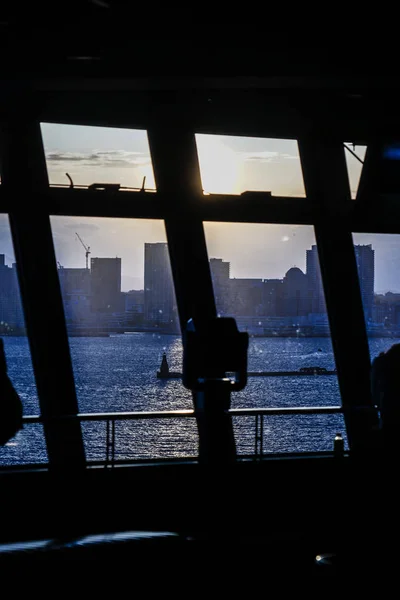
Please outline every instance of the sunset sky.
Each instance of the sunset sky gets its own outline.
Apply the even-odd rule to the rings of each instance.
[[[115,183],[130,187],[140,187],[145,176],[147,188],[155,188],[154,179],[146,131],[51,124],[41,124],[50,184],[68,184],[67,173],[72,177],[74,184]],[[264,190],[278,196],[305,196],[297,143],[295,140],[282,140],[228,136],[196,135],[203,188],[205,192],[238,194],[246,190]],[[209,257],[223,258],[231,263],[231,277],[282,278],[288,269],[296,265],[305,271],[305,252],[315,241],[313,227],[285,225],[227,224],[206,223],[205,228]],[[124,291],[143,288],[143,265],[144,243],[166,241],[164,224],[160,221],[86,218],[54,217],[52,223],[57,259],[64,267],[85,267],[85,251],[74,232],[78,232],[85,244],[91,247],[91,257],[122,257],[122,286]],[[354,243],[371,243],[375,249],[375,291],[400,290],[400,236],[356,235]],[[14,258],[7,220],[3,217],[0,223],[0,253],[5,253],[8,265]],[[346,151],[350,185],[354,197],[356,192],[362,165]],[[363,159],[365,147],[356,147],[357,154]]]

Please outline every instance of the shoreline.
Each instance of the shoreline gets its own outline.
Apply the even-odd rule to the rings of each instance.
[[[95,337],[104,338],[109,337],[112,335],[127,335],[139,333],[145,333],[176,336],[181,336],[180,332],[161,331],[156,329],[140,329],[135,331],[113,331],[91,332],[67,332],[68,337]],[[277,338],[302,339],[325,338],[330,338],[331,334],[323,333],[307,334],[297,333],[293,334],[284,332],[279,334],[275,333],[271,334],[253,334],[249,333],[249,338]],[[367,337],[373,339],[400,339],[400,330],[398,333],[390,332],[392,333],[384,334],[375,332],[371,333],[367,333]],[[28,337],[26,333],[16,333],[0,333],[0,338],[15,337]]]

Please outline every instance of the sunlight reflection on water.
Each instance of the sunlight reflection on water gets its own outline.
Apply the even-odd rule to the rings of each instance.
[[[178,379],[158,380],[155,376],[165,350],[171,370],[182,371],[182,347],[180,337],[145,333],[118,335],[107,338],[71,338],[70,343],[80,412],[141,411],[192,409],[191,394]],[[120,422],[116,424],[117,439],[116,458],[122,459],[195,456],[197,452],[197,429],[194,419],[168,420]],[[340,395],[336,376],[285,377],[249,378],[247,388],[232,395],[232,408],[303,406],[331,406],[340,404]],[[336,430],[345,433],[342,415],[308,415],[306,416],[264,417],[264,452],[297,452],[319,450],[331,450]],[[330,338],[252,338],[249,347],[249,371],[272,370],[297,370],[302,367],[317,365],[331,370],[335,368]],[[27,338],[4,338],[10,377],[22,399],[25,414],[39,414],[39,408]],[[42,425],[26,425],[6,447],[0,448],[0,464],[45,462],[47,458]],[[105,423],[83,423],[82,427],[88,460],[103,460],[105,456]],[[254,453],[254,417],[233,418],[238,454]],[[392,345],[396,340],[371,340],[371,349],[373,356]]]

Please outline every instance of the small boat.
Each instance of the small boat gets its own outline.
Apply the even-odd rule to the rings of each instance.
[[[300,373],[313,374],[324,374],[328,373],[328,371],[325,367],[315,366],[312,366],[308,367],[303,367],[299,369]]]
[[[171,371],[170,372],[168,363],[167,359],[166,354],[164,351],[162,358],[160,369],[157,373],[157,378],[161,379],[165,379],[176,378],[182,377],[182,373]]]

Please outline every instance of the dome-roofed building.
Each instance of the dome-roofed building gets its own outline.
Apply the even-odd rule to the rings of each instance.
[[[298,267],[291,267],[286,273],[283,280],[283,300],[284,314],[288,316],[307,316],[311,311],[312,305],[311,307],[312,294],[309,288],[308,276]]]

